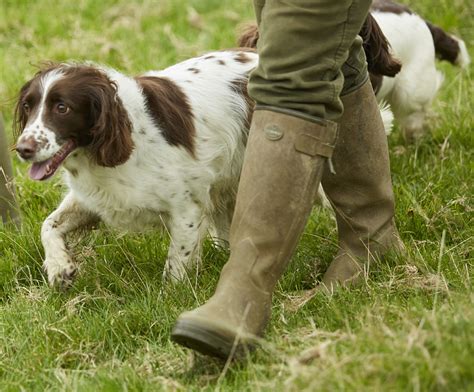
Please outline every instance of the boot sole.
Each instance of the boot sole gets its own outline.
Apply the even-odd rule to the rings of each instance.
[[[234,357],[239,357],[243,347],[239,344],[235,346],[235,339],[221,334],[214,330],[210,330],[205,327],[200,325],[193,321],[179,320],[176,324],[171,334],[172,341],[205,355],[211,356],[226,360],[232,353]]]

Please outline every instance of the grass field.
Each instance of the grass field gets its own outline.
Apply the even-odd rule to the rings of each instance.
[[[447,391],[474,390],[474,345],[473,236],[474,88],[470,72],[462,73],[448,64],[438,64],[447,77],[429,120],[430,134],[418,145],[405,145],[396,131],[389,139],[399,228],[408,249],[407,258],[392,258],[373,269],[370,279],[362,287],[330,296],[318,295],[303,305],[298,291],[312,287],[330,262],[337,245],[334,223],[328,211],[315,210],[292,262],[275,295],[273,317],[263,349],[230,366],[193,354],[173,344],[168,336],[178,313],[202,303],[211,295],[227,253],[205,245],[204,266],[193,286],[162,287],[161,277],[168,240],[159,234],[125,235],[102,228],[86,235],[80,234],[71,238],[75,255],[82,265],[76,284],[65,294],[48,289],[41,267],[43,252],[39,237],[40,222],[56,207],[64,190],[58,177],[47,183],[36,183],[27,178],[26,167],[15,158],[17,189],[23,215],[23,227],[20,233],[0,227],[0,391],[58,390],[101,391],[215,390],[334,391]],[[0,0],[0,105],[8,130],[11,126],[14,99],[21,85],[35,73],[34,65],[44,60],[85,59],[107,64],[131,74],[161,68],[204,51],[235,46],[236,27],[241,21],[253,19],[251,1],[211,0],[101,0]],[[474,43],[474,12],[470,0],[411,0],[412,7],[433,22],[462,37],[470,49]]]

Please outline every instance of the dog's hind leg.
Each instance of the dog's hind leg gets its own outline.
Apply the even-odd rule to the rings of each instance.
[[[43,265],[48,277],[48,281],[51,286],[57,286],[64,289],[70,285],[77,271],[77,267],[68,252],[65,241],[66,234],[81,227],[98,221],[99,219],[96,215],[82,207],[74,197],[72,193],[69,193],[54,212],[44,221],[41,231],[41,237],[45,252],[45,259]]]

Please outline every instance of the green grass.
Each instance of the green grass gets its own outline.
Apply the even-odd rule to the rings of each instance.
[[[125,391],[188,390],[346,390],[389,391],[474,390],[473,193],[473,117],[474,89],[470,74],[443,63],[439,65],[447,79],[433,107],[429,135],[418,145],[405,145],[396,131],[390,138],[392,168],[397,204],[396,217],[409,257],[391,258],[376,268],[364,286],[329,297],[318,295],[302,306],[298,291],[312,287],[327,266],[335,250],[336,234],[333,221],[328,211],[315,210],[287,273],[279,284],[274,301],[273,317],[263,349],[229,368],[172,344],[168,336],[178,313],[204,302],[211,294],[227,255],[205,244],[204,267],[193,286],[162,287],[161,278],[168,240],[159,234],[123,235],[103,227],[88,234],[80,233],[71,239],[81,270],[74,287],[64,294],[48,289],[41,268],[43,250],[39,238],[40,223],[56,207],[64,191],[58,179],[43,184],[28,180],[25,166],[15,161],[17,188],[23,216],[23,226],[20,232],[0,228],[0,391],[34,390]],[[9,130],[17,90],[35,71],[34,65],[44,60],[86,59],[104,63],[131,74],[163,67],[204,51],[234,46],[236,26],[242,21],[252,19],[251,1],[209,0],[174,0],[150,1],[103,0],[51,1],[2,0],[0,6],[0,105]],[[469,0],[412,0],[412,6],[430,20],[463,37],[469,48],[474,43],[473,10]]]

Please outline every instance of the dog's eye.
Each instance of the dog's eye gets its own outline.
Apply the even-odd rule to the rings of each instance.
[[[56,111],[60,114],[66,114],[69,112],[70,108],[63,103],[61,102],[56,105]]]
[[[27,102],[23,102],[22,105],[24,111],[26,111],[24,112],[28,114],[30,110],[30,107],[28,103]]]

